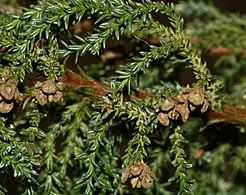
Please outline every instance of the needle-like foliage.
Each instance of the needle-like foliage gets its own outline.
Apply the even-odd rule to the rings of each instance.
[[[202,2],[188,1],[176,5],[159,1],[144,0],[140,2],[129,0],[38,0],[36,4],[29,7],[11,11],[0,10],[0,194],[35,194],[170,194],[244,194],[246,190],[240,177],[245,178],[245,130],[246,118],[245,98],[246,94],[243,73],[245,69],[245,42],[244,28],[246,23],[245,16],[222,13],[212,5]],[[204,55],[216,55],[216,62],[208,67]],[[184,25],[185,19],[192,16],[197,18]],[[13,180],[17,184],[16,188],[8,187]]]

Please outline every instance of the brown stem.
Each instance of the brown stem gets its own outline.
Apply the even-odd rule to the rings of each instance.
[[[213,119],[220,120],[227,123],[236,124],[246,124],[246,109],[237,107],[234,107],[230,105],[225,105],[223,110],[217,110],[208,112],[208,115],[209,119]]]
[[[68,71],[66,75],[62,77],[59,78],[59,81],[63,83],[63,84],[67,90],[75,90],[82,86],[85,87],[90,87],[94,89],[94,97],[91,99],[98,98],[99,98],[109,93],[113,93],[113,91],[105,86],[103,83],[96,81],[92,81],[86,78],[71,71]],[[246,109],[238,107],[234,107],[230,105],[225,105],[223,110],[208,111],[207,114],[208,118],[214,120],[220,120],[226,123],[237,124],[246,124]],[[148,93],[138,91],[135,96],[125,95],[124,100],[127,101],[139,99],[150,98],[156,97],[156,95]]]
[[[109,93],[112,93],[112,90],[106,87],[103,83],[96,81],[92,81],[84,77],[73,72],[69,70],[66,75],[63,76],[59,78],[59,81],[63,83],[64,87],[69,91],[69,90],[73,91],[78,89],[78,88],[82,86],[85,87],[90,87],[94,89],[94,95],[97,97],[103,96]]]
[[[2,3],[0,3],[0,9],[15,13],[18,12],[20,12],[23,8],[19,5],[13,6]]]

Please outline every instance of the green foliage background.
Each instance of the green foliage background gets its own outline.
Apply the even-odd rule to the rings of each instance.
[[[203,1],[186,1],[176,4],[144,0],[140,3],[129,0],[39,0],[36,4],[15,13],[0,10],[0,68],[1,84],[11,79],[19,89],[22,98],[14,103],[14,108],[8,113],[0,113],[0,167],[1,171],[0,190],[1,194],[15,193],[20,194],[209,194],[245,194],[246,164],[245,129],[246,119],[246,110],[245,49],[246,39],[245,35],[246,19],[243,14],[222,12],[211,4]],[[165,127],[158,116],[163,109],[159,106],[171,97],[176,98],[181,96],[188,82],[192,88],[201,87],[209,96],[209,111],[201,113],[198,106],[194,105],[194,109],[190,109],[188,121],[183,121],[169,116],[171,123]],[[133,189],[130,182],[121,183],[121,175],[124,169],[137,162],[145,162],[156,176],[148,189]],[[46,80],[63,84],[63,100],[56,103],[50,102],[41,106],[38,100],[36,82]],[[211,118],[208,114],[212,112],[222,112],[226,105],[232,105],[239,109],[231,115],[239,116],[237,121],[228,118]],[[74,25],[90,20],[92,28],[83,34],[75,33],[72,29]],[[70,69],[76,69],[80,79],[78,83],[72,80],[63,80],[70,73]],[[119,53],[120,59],[111,58],[103,60],[108,51]],[[97,59],[92,64],[85,60],[89,58]],[[11,189],[12,182],[16,184],[16,189]]]

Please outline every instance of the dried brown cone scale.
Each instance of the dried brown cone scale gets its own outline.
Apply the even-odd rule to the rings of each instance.
[[[130,175],[130,168],[128,165],[123,171],[121,177],[121,182],[124,183],[126,182]]]
[[[141,188],[142,184],[142,183],[139,177],[135,177],[137,178],[132,178],[130,181],[131,184],[133,188]]]
[[[191,92],[189,95],[188,99],[190,103],[194,104],[195,106],[202,105],[204,101],[204,94],[200,93],[199,93],[195,91],[196,92]]]
[[[209,106],[209,101],[206,99],[205,99],[201,109],[201,111],[200,109],[201,113],[203,113],[207,111]]]
[[[159,122],[165,126],[169,126],[170,122],[169,117],[168,119],[168,114],[161,112],[158,114],[158,118]]]
[[[0,113],[1,113],[5,114],[10,112],[13,108],[14,104],[13,102],[9,103],[4,102],[6,101],[1,101],[0,104]]]
[[[176,109],[176,110],[180,115],[182,119],[183,122],[186,122],[188,120],[190,112],[188,108],[188,105],[186,104],[181,104],[177,105],[175,109]]]
[[[161,110],[164,111],[168,111],[172,109],[173,107],[174,109],[175,104],[174,100],[170,98],[161,103]]]
[[[177,100],[177,102],[182,103],[183,103],[187,102],[189,94],[182,94],[175,98]]]
[[[47,96],[40,91],[37,95],[36,93],[36,98],[39,104],[43,106],[44,105],[48,103],[48,99]]]
[[[143,168],[141,164],[140,163],[132,165],[131,170],[131,174],[134,176],[136,176],[140,175],[143,170]]]
[[[58,91],[56,91],[56,92],[53,96],[52,101],[55,102],[59,102],[61,100],[63,95],[62,96],[62,92]]]
[[[149,188],[151,183],[155,176],[151,173],[147,172],[149,173],[147,174],[142,178],[141,183],[143,188]]]

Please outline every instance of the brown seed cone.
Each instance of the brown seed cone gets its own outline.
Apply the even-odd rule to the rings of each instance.
[[[156,178],[150,169],[145,163],[141,162],[138,163],[135,163],[127,166],[122,173],[121,180],[124,184],[126,182],[128,178],[132,178],[131,179],[130,181],[133,188],[140,188],[142,187],[147,188],[149,187],[152,180]],[[133,176],[137,176],[138,177],[133,177]]]
[[[4,102],[6,101],[1,101],[0,104],[0,113],[8,113],[13,109],[14,103],[13,102],[9,103]]]
[[[15,95],[18,90],[16,86],[14,84],[7,82],[9,83],[5,83],[1,85],[0,86],[0,93],[3,98],[7,100],[11,100],[14,99]]]
[[[14,99],[17,101],[22,101],[22,97],[23,98],[21,93],[19,91],[17,87],[16,88],[14,96]]]
[[[46,80],[48,81],[43,82],[42,87],[42,91],[47,94],[54,94],[58,89],[54,82],[50,80]]]

